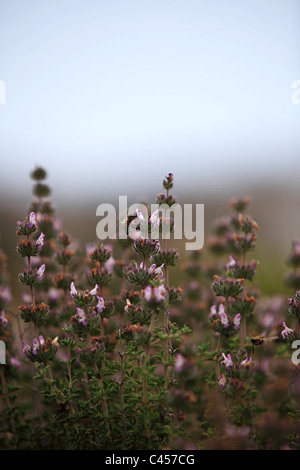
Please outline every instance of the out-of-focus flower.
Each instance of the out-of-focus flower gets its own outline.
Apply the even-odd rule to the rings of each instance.
[[[48,293],[49,300],[52,302],[57,302],[59,299],[60,298],[59,291],[53,287],[51,288],[50,289]]]
[[[142,213],[137,209],[136,210],[136,215],[139,221],[140,223],[141,221],[141,223],[145,221],[145,219]]]
[[[52,340],[52,345],[55,347],[59,347],[59,343],[58,338],[59,340],[58,336],[56,337]]]
[[[61,230],[63,221],[62,217],[57,217],[54,221],[53,225],[53,229],[57,232]]]
[[[22,299],[24,302],[25,303],[30,304],[32,302],[32,298],[30,294],[26,293],[22,293],[22,296],[21,294]]]
[[[181,354],[177,354],[176,357],[175,371],[179,373],[182,372],[184,365],[185,361],[183,355]]]
[[[114,266],[116,262],[116,260],[111,256],[105,263],[104,265],[108,272],[112,273],[113,271]]]
[[[241,320],[241,315],[239,312],[234,318],[233,322],[234,324],[234,329],[237,330],[239,329]]]
[[[163,284],[162,285],[152,288],[149,284],[143,291],[143,296],[144,298],[148,303],[152,301],[154,296],[154,301],[157,303],[161,302],[166,300],[166,296],[165,298],[167,292]]]
[[[231,267],[235,266],[237,262],[236,261],[230,254],[229,257],[229,261],[226,265],[226,269],[229,270],[230,270]]]
[[[160,224],[159,211],[157,208],[151,215],[150,217],[150,221],[151,225],[153,225],[155,227],[159,227]]]
[[[43,264],[38,270],[36,274],[37,281],[38,280],[42,280],[44,275],[45,269],[45,264]]]
[[[221,375],[218,380],[218,385],[222,388],[224,388],[226,386],[227,382],[227,380],[225,376],[223,375],[225,374],[221,374]]]
[[[209,319],[215,317],[217,314],[216,305],[212,305],[210,309]]]
[[[31,212],[29,216],[29,225],[30,227],[34,225],[36,225],[36,220],[35,213],[33,212]]]
[[[33,256],[30,261],[31,267],[32,268],[36,267],[40,264],[41,260],[40,256]],[[26,266],[29,267],[28,260],[25,260]]]
[[[288,326],[284,323],[286,322],[282,322],[283,327],[284,325],[284,330],[282,330],[281,334],[283,339],[285,339],[289,334],[293,333],[293,330],[287,327]]]
[[[29,345],[23,340],[22,342],[23,346],[23,352],[26,356],[27,354],[31,349]]]
[[[37,247],[38,246],[40,248],[42,248],[44,244],[44,240],[45,236],[43,232],[42,232],[39,237],[36,241],[35,243]]]
[[[227,436],[238,438],[248,438],[249,434],[250,434],[251,428],[246,426],[242,427],[233,425],[229,425],[225,428]]]
[[[132,305],[129,299],[127,297],[126,302],[126,306],[124,307],[124,311],[127,312],[128,312],[129,309]]]
[[[155,297],[156,301],[156,302],[160,302],[165,300],[165,296],[166,292],[164,285],[160,285],[159,287],[156,287],[153,289],[153,293]]]
[[[240,364],[241,368],[242,367],[248,368],[254,364],[252,357],[248,358],[248,356],[247,355],[246,357]]]
[[[7,286],[4,287],[0,286],[0,296],[3,302],[5,303],[9,303],[12,299],[10,288]]]
[[[152,289],[150,285],[148,285],[144,290],[144,297],[147,302],[150,302],[152,295]]]
[[[18,369],[21,367],[21,363],[18,359],[11,356],[9,359],[9,361],[11,365],[12,366]]]
[[[4,328],[7,326],[8,322],[7,318],[5,316],[5,312],[3,309],[0,316],[0,327],[2,326]]]

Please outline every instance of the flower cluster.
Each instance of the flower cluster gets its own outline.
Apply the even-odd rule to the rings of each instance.
[[[245,379],[248,375],[249,370],[253,367],[254,363],[253,359],[246,354],[243,358],[238,358],[236,362],[232,358],[232,356],[229,352],[226,356],[224,352],[221,355],[223,359],[222,359],[220,363],[222,368],[225,368],[226,374],[227,377],[231,377],[237,379]],[[224,373],[223,376],[224,378]]]
[[[58,337],[52,340],[48,337],[46,341],[42,335],[37,338],[33,338],[33,346],[28,345],[24,340],[23,343],[23,353],[33,362],[37,362],[46,363],[49,361],[54,359],[59,344],[58,341]]]
[[[231,336],[237,333],[240,329],[241,315],[242,314],[238,313],[232,318],[225,312],[224,304],[220,304],[217,311],[216,305],[213,305],[210,310],[209,319],[211,323],[212,329],[227,336]]]

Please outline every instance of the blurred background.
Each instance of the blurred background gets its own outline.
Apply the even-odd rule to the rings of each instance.
[[[2,245],[9,256],[9,263],[13,272],[23,265],[15,253],[15,221],[23,219],[30,202],[32,183],[28,175],[38,164],[46,168],[54,202],[67,230],[83,242],[96,240],[96,207],[103,202],[115,203],[118,195],[128,195],[129,202],[154,201],[161,188],[161,181],[168,172],[173,172],[175,179],[174,192],[181,202],[205,203],[205,230],[208,235],[213,219],[223,214],[230,198],[248,195],[252,198],[250,212],[260,225],[258,242],[259,280],[264,293],[287,292],[282,279],[286,270],[285,260],[293,239],[300,239],[300,140],[299,136],[300,106],[292,103],[293,82],[300,79],[300,0],[213,0],[209,2],[198,0],[54,0],[41,2],[37,0],[0,0],[0,80],[6,84],[6,105],[0,105],[0,228]]]

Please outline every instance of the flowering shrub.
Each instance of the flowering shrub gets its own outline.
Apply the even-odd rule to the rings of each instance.
[[[158,208],[147,216],[138,210],[124,222],[129,237],[108,243],[103,240],[88,246],[85,254],[62,227],[50,200],[50,189],[45,182],[46,172],[38,167],[32,174],[34,199],[24,220],[16,222],[17,254],[25,261],[23,270],[17,277],[22,289],[22,301],[15,312],[8,307],[12,301],[6,256],[0,250],[0,339],[6,346],[5,359],[0,366],[0,446],[4,449],[270,449],[284,448],[299,449],[299,388],[300,368],[291,359],[291,345],[300,338],[300,290],[291,299],[266,299],[259,291],[256,279],[259,262],[249,256],[255,249],[259,225],[247,212],[250,199],[231,200],[231,212],[216,221],[212,234],[203,250],[180,254],[173,241],[162,236],[167,225],[172,233],[176,224],[172,216],[165,222]],[[285,280],[292,289],[299,289],[299,242],[294,242],[287,262],[294,270]],[[171,172],[163,181],[164,193],[157,195],[156,204],[172,207],[178,200],[172,193],[174,180]],[[143,233],[155,227],[157,239],[144,238]],[[175,286],[169,285],[172,267],[174,271]],[[129,236],[134,225],[136,237]]]

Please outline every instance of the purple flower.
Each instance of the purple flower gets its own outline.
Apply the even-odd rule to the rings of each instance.
[[[140,223],[142,223],[146,220],[145,219],[142,213],[137,209],[136,210],[136,215]]]
[[[29,226],[32,227],[34,225],[36,225],[36,221],[35,214],[34,212],[31,212],[29,216]]]
[[[32,302],[32,298],[30,294],[26,293],[22,293],[22,297],[21,295],[23,301],[28,304],[30,304]]]
[[[5,316],[5,312],[3,309],[0,316],[0,327],[1,325],[4,329],[7,326],[8,322],[8,321]]]
[[[162,268],[164,267],[164,262],[162,265],[155,269],[153,273],[158,276],[160,277],[161,280],[163,276],[163,274]]]
[[[152,289],[150,285],[148,285],[144,290],[144,297],[147,302],[150,302],[151,301],[152,293]]]
[[[104,265],[108,272],[112,273],[113,272],[113,268],[115,264],[115,259],[111,256],[105,263]]]
[[[2,299],[4,303],[9,303],[11,300],[12,299],[10,290],[11,289],[7,286],[0,288],[0,296]]]
[[[83,310],[79,308],[77,308],[78,323],[84,325],[82,326],[86,326],[87,325],[86,316]]]
[[[221,360],[221,365],[224,364],[226,369],[227,370],[234,365],[230,354],[227,354],[227,358],[223,352],[222,354],[223,358],[224,358],[222,362]]]
[[[294,241],[293,244],[293,249],[295,254],[300,254],[300,242],[298,241]]]
[[[292,333],[293,333],[293,330],[287,327],[285,323],[286,322],[282,322],[283,327],[284,325],[284,330],[282,330],[281,334],[283,339],[287,338],[285,337],[287,336]]]
[[[229,257],[229,261],[226,265],[227,272],[229,270],[231,270],[229,269],[237,264],[237,262],[230,254]]]
[[[26,356],[28,353],[31,349],[29,345],[23,340],[22,342],[23,346],[23,352]]]
[[[75,287],[74,282],[72,282],[70,286],[70,296],[72,297],[77,295],[77,291]]]
[[[218,312],[219,316],[223,315],[225,312],[225,308],[224,304],[220,304],[219,307]]]
[[[239,312],[234,318],[233,322],[234,324],[234,330],[238,330],[240,326],[241,316],[241,315]]]
[[[165,297],[166,291],[164,287],[164,285],[160,285],[159,287],[155,287],[153,290],[153,292],[155,299],[157,303],[165,300]]]
[[[91,295],[96,295],[97,293],[98,285],[96,284],[94,288],[95,289],[93,289],[88,293]]]
[[[154,226],[155,227],[159,227],[160,224],[159,211],[157,208],[151,215],[150,218],[150,224]]]
[[[176,372],[180,373],[181,372],[183,371],[185,361],[183,355],[181,354],[177,354],[176,357],[176,361],[175,368]]]
[[[220,315],[220,312],[219,314],[221,321],[222,325],[223,323],[224,328],[228,328],[229,326],[229,321],[226,313],[222,311]]]
[[[21,367],[21,363],[17,358],[11,357],[10,356],[9,362],[10,360],[10,364],[14,367],[18,369]]]
[[[156,266],[155,262],[154,264],[152,264],[148,270],[148,273],[151,274],[153,273],[156,267]]]
[[[216,306],[217,305],[212,305],[210,309],[210,313],[208,318],[210,319],[211,318],[217,315]]]
[[[218,385],[222,388],[224,388],[226,386],[227,382],[227,380],[225,376],[223,375],[225,374],[221,374],[220,378],[218,380]]]
[[[39,237],[36,241],[35,245],[36,243],[36,247],[37,246],[40,248],[42,248],[44,244],[44,240],[45,236],[43,232],[42,232]]]
[[[245,358],[240,364],[240,366],[244,367],[248,367],[247,368],[253,364],[253,361],[251,356],[248,360],[248,358],[247,354]]]
[[[48,293],[49,299],[49,300],[53,302],[57,302],[58,301],[60,296],[58,290],[52,287],[49,291]]]
[[[97,312],[101,314],[106,307],[105,308],[105,303],[103,298],[101,297],[97,297],[98,301],[97,306],[96,304],[96,308]]]
[[[44,275],[45,269],[45,264],[43,264],[38,270],[36,274],[37,281],[38,280],[42,280]]]
[[[57,217],[54,221],[53,226],[54,230],[58,232],[59,231],[60,231],[62,227],[62,223],[63,221],[62,217]]]
[[[36,267],[40,264],[41,260],[40,256],[35,256],[33,257],[32,258],[30,262],[31,264],[31,267]],[[26,262],[27,266],[29,266],[28,261],[27,259]]]

